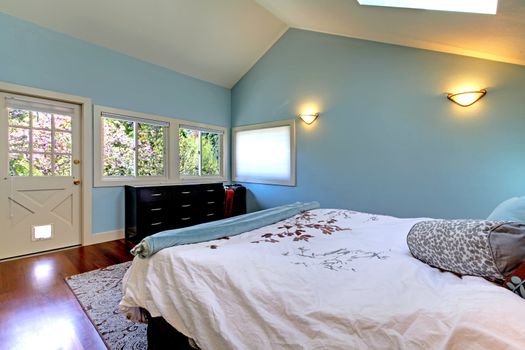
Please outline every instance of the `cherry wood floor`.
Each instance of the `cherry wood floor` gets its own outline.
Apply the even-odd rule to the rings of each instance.
[[[93,350],[106,348],[95,328],[81,308],[74,295],[64,281],[65,277],[123,262],[131,260],[133,256],[128,252],[133,246],[124,239],[100,244],[76,248],[8,261],[0,262],[0,350],[23,349],[86,349]]]

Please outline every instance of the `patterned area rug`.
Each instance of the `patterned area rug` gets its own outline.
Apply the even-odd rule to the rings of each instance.
[[[128,320],[125,315],[119,312],[118,305],[122,297],[121,289],[123,276],[131,264],[130,261],[66,278],[66,282],[70,287],[106,344],[110,350],[117,349],[127,350],[134,349],[147,349],[147,344],[146,325]]]

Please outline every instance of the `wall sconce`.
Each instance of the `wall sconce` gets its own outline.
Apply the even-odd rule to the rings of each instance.
[[[307,124],[311,124],[318,118],[319,114],[320,113],[317,113],[313,114],[300,114],[299,117]]]
[[[450,93],[447,96],[448,99],[457,104],[464,107],[470,106],[479,100],[486,95],[487,91],[486,89],[482,89],[482,90],[457,93],[454,94]]]

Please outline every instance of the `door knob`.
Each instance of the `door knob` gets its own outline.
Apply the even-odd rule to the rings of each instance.
[[[76,159],[72,162],[76,165],[80,164],[80,160]]]
[[[79,180],[74,180],[73,183],[74,185],[78,185],[82,182]]]

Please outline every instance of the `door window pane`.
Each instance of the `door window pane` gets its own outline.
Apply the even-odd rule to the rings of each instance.
[[[20,126],[29,127],[30,125],[30,112],[25,110],[15,109],[9,109],[8,117],[9,119],[9,125],[14,126]]]
[[[58,130],[62,130],[71,132],[72,130],[72,124],[71,126],[72,121],[71,116],[61,115],[54,115],[54,119],[55,127]]]
[[[54,148],[56,153],[69,153],[69,155],[72,151],[72,134],[68,132],[55,132],[55,146]]]
[[[35,153],[33,155],[32,168],[32,172],[33,176],[48,176],[53,175],[52,162],[52,156],[49,154],[39,154]]]
[[[54,159],[54,171],[56,176],[69,176],[71,173],[71,169],[72,165],[71,160],[71,155],[56,155]]]
[[[9,127],[9,136],[8,134],[9,149],[10,151],[21,152],[29,152],[29,138],[30,130],[25,128]]]
[[[52,127],[52,114],[48,113],[36,112],[32,112],[32,118],[33,128],[51,129]]]
[[[29,154],[17,153],[9,153],[9,176],[30,176],[31,169],[30,168],[30,159]]]
[[[33,130],[33,151],[36,152],[51,152],[52,146],[52,135],[51,131],[37,130]]]

